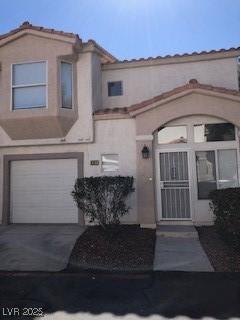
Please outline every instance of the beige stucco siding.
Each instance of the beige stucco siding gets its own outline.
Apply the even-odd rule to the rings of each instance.
[[[21,118],[31,113],[35,115],[37,111],[39,115],[43,115],[45,113],[49,113],[52,115],[57,113],[57,107],[59,104],[57,86],[58,82],[57,73],[57,55],[67,55],[72,54],[72,45],[68,43],[43,38],[30,35],[26,35],[0,48],[0,59],[2,66],[1,76],[2,78],[2,85],[0,93],[2,96],[1,113],[1,117],[4,111],[7,113],[11,108],[10,102],[11,94],[11,65],[17,63],[21,63],[41,61],[47,61],[48,65],[47,81],[48,83],[48,109],[28,110],[24,110],[18,115]]]
[[[136,146],[135,123],[135,119],[122,119],[120,120],[108,120],[95,122],[95,143],[87,145],[85,164],[85,171],[86,176],[97,176],[105,174],[101,170],[101,166],[89,166],[90,160],[101,160],[101,154],[119,154],[119,166],[120,170],[116,174],[118,175],[133,176],[135,180],[135,188],[136,186]],[[131,208],[130,213],[126,216],[121,220],[125,222],[133,223],[138,221],[137,214],[137,189],[129,198],[128,204]]]
[[[217,116],[234,124],[239,127],[240,125],[240,113],[239,100],[235,101],[215,95],[206,94],[199,91],[198,92],[188,93],[179,97],[161,105],[155,107],[148,111],[142,113],[137,116],[136,129],[137,135],[144,134],[151,134],[161,126],[172,120],[190,115],[200,115]]]
[[[101,170],[101,165],[95,166],[90,166],[90,160],[101,160],[101,154],[108,153],[115,153],[119,154],[120,169],[117,174],[124,175],[130,175],[136,177],[136,157],[135,134],[135,124],[133,119],[121,119],[123,120],[105,121],[95,121],[96,139],[95,143],[83,144],[76,144],[72,145],[63,143],[59,143],[59,145],[43,146],[33,146],[0,148],[0,171],[3,173],[3,155],[26,154],[52,153],[83,152],[84,154],[84,176],[99,176],[104,174]],[[123,218],[122,222],[137,223],[136,198],[136,191],[129,200],[129,204],[131,208],[129,215]],[[3,194],[2,190],[3,184],[3,174],[1,174],[0,177],[0,208],[2,208]],[[1,211],[0,217],[2,217],[2,213]]]
[[[92,97],[93,101],[92,104],[92,108],[94,111],[101,108],[102,104],[102,74],[100,57],[95,53],[93,53],[92,56]]]
[[[74,70],[74,101],[73,110],[61,109],[59,98],[60,89],[58,91],[59,77],[59,64],[56,56],[49,58],[45,53],[34,55],[30,51],[23,60],[27,62],[33,60],[37,61],[47,59],[48,63],[48,97],[49,105],[47,109],[43,108],[37,109],[17,110],[17,117],[22,118],[24,122],[24,129],[29,136],[29,139],[24,139],[12,140],[1,126],[0,131],[0,146],[48,144],[60,143],[61,138],[50,138],[55,135],[47,135],[55,130],[54,122],[58,125],[58,114],[62,119],[61,123],[64,124],[71,120],[72,113],[79,116],[74,124],[69,126],[72,128],[67,133],[64,138],[66,142],[70,143],[89,142],[93,141],[93,121],[92,117],[93,105],[95,103],[99,105],[99,89],[96,88],[99,82],[95,80],[93,87],[93,76],[96,68],[92,66],[99,66],[99,57],[94,55],[94,59],[91,53],[83,53],[78,55]],[[10,97],[11,89],[10,84],[11,72],[10,61],[15,62],[21,61],[20,58],[14,60],[13,58],[8,62],[5,61],[3,65],[4,70],[0,71],[0,81],[5,79],[3,88],[0,85],[0,99],[1,113],[0,118],[5,119],[12,116],[16,117],[16,111],[10,111]],[[40,139],[36,139],[35,135],[31,133],[38,128],[44,129]],[[46,45],[54,48],[54,41],[44,39]],[[47,112],[48,116],[52,112],[55,116],[49,117],[43,117]],[[29,125],[35,120],[36,124],[32,129]],[[60,42],[60,46],[57,52],[64,52]],[[98,93],[95,97],[92,93],[97,91]],[[71,45],[66,44],[67,48]],[[15,124],[13,122],[13,131]],[[0,53],[4,49],[1,48]],[[53,53],[57,50],[53,49]],[[17,118],[16,121],[20,120]]]
[[[172,64],[148,66],[124,69],[104,70],[102,74],[103,98],[103,108],[123,107],[131,105],[153,97],[176,87],[186,84],[190,79],[195,78],[201,83],[224,87],[234,89],[238,89],[237,72],[237,63],[236,58],[225,58],[216,60],[191,62],[187,63],[176,63]],[[107,97],[107,81],[117,81],[119,80],[123,81],[123,95],[115,97]]]
[[[44,38],[39,36],[27,34],[21,37],[0,47],[0,59],[1,67],[0,76],[1,80],[0,93],[1,98],[0,103],[1,110],[0,115],[0,124],[11,138],[15,140],[23,139],[42,138],[52,138],[65,136],[77,118],[77,107],[70,110],[64,110],[60,112],[61,103],[60,94],[60,73],[59,69],[61,59],[73,62],[74,76],[74,84],[76,81],[76,67],[74,60],[73,44],[57,40]],[[47,70],[46,85],[47,100],[45,108],[35,108],[12,110],[12,103],[11,99],[12,91],[12,65],[18,63],[38,62],[39,61],[45,61]],[[76,104],[76,96],[74,99],[74,104]]]
[[[196,116],[203,115],[206,117],[217,117],[221,119],[234,124],[239,128],[240,126],[240,108],[239,97],[227,97],[223,95],[211,94],[205,91],[200,92],[196,90],[196,92],[193,92],[180,96],[175,95],[172,100],[161,104],[159,102],[151,106],[151,108],[140,113],[136,117],[136,136],[143,136],[142,140],[137,142],[138,146],[137,159],[137,181],[142,182],[138,184],[138,213],[140,221],[147,224],[154,224],[156,221],[156,210],[154,210],[154,203],[156,203],[156,196],[154,200],[154,181],[155,173],[153,169],[153,165],[152,158],[146,160],[141,158],[141,149],[144,145],[148,146],[152,155],[154,155],[154,150],[152,146],[152,142],[149,139],[143,140],[150,136],[161,126],[175,119],[179,119],[183,117],[195,115]],[[209,213],[209,208],[207,200],[204,203],[204,207],[200,208],[198,201],[194,201],[194,206],[195,214],[193,222],[200,224],[212,221],[212,217]],[[194,157],[192,160],[194,164]]]
[[[24,140],[28,145],[40,138],[42,142],[44,139],[51,143],[51,139],[56,142],[55,137],[63,137],[67,136],[69,142],[93,141],[93,131],[92,116],[93,108],[100,107],[101,101],[101,68],[100,57],[96,53],[88,52],[76,54],[74,51],[73,43],[44,38],[34,35],[24,35],[0,48],[0,61],[1,65],[0,76],[0,105],[1,109],[0,118],[0,123],[5,130],[14,140],[17,139],[16,144],[21,145]],[[11,66],[15,63],[35,62],[36,61],[47,61],[47,108],[24,109],[11,111]],[[61,109],[60,68],[60,61],[69,61],[73,63],[73,109]],[[11,139],[3,134],[0,137],[1,141],[4,138],[3,144],[7,143],[11,145]]]

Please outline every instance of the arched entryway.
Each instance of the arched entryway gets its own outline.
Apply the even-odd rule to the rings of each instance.
[[[156,219],[158,223],[167,223],[172,222],[179,223],[210,224],[214,220],[209,205],[209,193],[213,190],[223,188],[239,186],[239,146],[238,129],[231,123],[219,118],[206,116],[195,116],[181,117],[180,119],[171,121],[158,129],[154,134],[153,147],[155,154],[155,159],[154,167],[157,209],[157,214]]]
[[[156,184],[157,174],[155,165],[156,159],[156,147],[155,134],[159,127],[163,126],[177,120],[192,116],[218,119],[218,121],[232,124],[236,127],[240,127],[240,97],[229,92],[221,92],[221,90],[199,86],[194,84],[194,86],[187,86],[180,90],[173,90],[173,93],[164,95],[143,103],[136,106],[130,111],[130,115],[136,118],[137,172],[137,177],[136,181],[138,202],[137,203],[139,222],[142,226],[155,226],[159,218],[158,190],[156,188]],[[195,159],[196,156],[193,141],[187,144],[189,148],[187,158],[192,157],[190,166],[194,167]],[[191,221],[202,223],[207,223],[210,219],[206,216],[196,220],[195,212],[195,208],[191,213]],[[141,151],[144,146],[148,147],[150,151],[150,159],[143,159]],[[238,150],[238,138],[236,134],[236,140],[229,142],[229,147]],[[205,210],[207,216],[209,213],[208,202],[205,200]],[[217,149],[213,149],[216,158]],[[213,144],[217,147],[217,143],[211,142]],[[194,124],[192,124],[192,130],[194,130]],[[219,140],[218,148],[221,144]],[[203,157],[203,153],[198,155]],[[206,151],[204,149],[198,151]],[[193,182],[189,180],[189,184]],[[209,147],[214,146],[209,144]]]

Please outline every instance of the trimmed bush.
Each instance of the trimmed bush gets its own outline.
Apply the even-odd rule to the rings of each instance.
[[[213,191],[210,193],[210,197],[211,201],[210,206],[215,216],[215,225],[217,230],[224,240],[235,247],[240,248],[240,188],[229,188],[223,189]]]
[[[90,222],[94,222],[97,223],[105,229],[111,226],[119,225],[120,221],[120,218],[128,213],[129,209],[126,205],[125,200],[130,193],[134,191],[133,184],[133,177],[125,176],[103,176],[99,177],[92,177],[80,178],[76,180],[72,195],[77,205],[82,211],[84,215],[90,218]]]

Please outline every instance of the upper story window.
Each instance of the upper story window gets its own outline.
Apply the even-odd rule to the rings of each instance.
[[[119,96],[123,95],[122,81],[114,81],[112,82],[108,82],[108,96]]]
[[[163,127],[159,129],[158,136],[158,143],[161,144],[170,144],[183,143],[187,143],[187,127],[185,126],[170,126],[168,127]]]
[[[65,62],[61,62],[61,98],[62,108],[66,108],[71,109],[73,105],[73,98],[72,100],[73,91],[72,86],[73,88],[73,70],[72,63]]]
[[[233,124],[229,123],[217,123],[215,124],[206,124],[194,125],[194,142],[207,142],[226,141],[234,141],[235,139],[235,128]]]
[[[47,106],[46,89],[47,85],[46,76],[47,70],[46,66],[46,62],[36,62],[32,63],[13,64],[12,69],[12,109],[38,108]]]

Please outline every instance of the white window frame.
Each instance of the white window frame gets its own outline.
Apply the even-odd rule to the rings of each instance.
[[[108,152],[110,153],[102,153],[101,156],[101,172],[105,174],[106,175],[110,174],[110,175],[114,173],[119,173],[120,169],[120,160],[119,153],[112,153]],[[111,156],[112,155],[117,155],[118,157],[118,169],[115,171],[104,171],[103,166],[103,162],[102,160],[103,156],[107,156],[107,155]]]
[[[74,67],[73,69],[74,65],[72,62],[65,60],[60,60],[59,66],[60,80],[60,95],[61,109],[68,110],[73,110],[74,108]],[[63,107],[62,94],[62,89],[61,85],[62,77],[62,70],[61,66],[63,62],[64,63],[71,64],[72,66],[72,104],[71,108],[69,107]]]
[[[196,152],[202,152],[213,151],[214,153],[215,166],[216,174],[216,182],[217,190],[220,190],[219,185],[219,168],[218,151],[225,150],[232,150],[236,151],[236,162],[237,166],[238,188],[240,185],[240,170],[239,166],[240,160],[239,152],[239,148],[236,147],[238,146],[230,145],[228,146],[222,146],[224,147],[218,146],[214,146],[207,148],[202,148],[193,150],[194,152],[194,156],[196,156]],[[196,186],[198,192],[198,177],[196,173]],[[200,199],[198,198],[199,201],[204,200],[210,201],[208,200],[210,199]],[[196,157],[195,159],[195,167],[196,165]]]
[[[10,86],[11,90],[10,99],[10,110],[13,111],[33,109],[39,109],[44,108],[44,109],[48,108],[48,61],[46,60],[39,60],[37,61],[27,61],[19,62],[11,64],[11,73],[10,82],[11,80]],[[23,85],[13,85],[13,68],[15,65],[32,64],[37,63],[41,63],[44,62],[46,67],[46,82],[44,83],[33,84]],[[28,107],[14,108],[13,103],[13,89],[16,88],[24,88],[33,87],[37,87],[39,86],[45,86],[46,90],[46,105],[44,106],[36,106]]]
[[[238,133],[237,129],[235,125],[231,123],[232,125],[234,126],[234,130],[235,138],[234,140],[227,140],[213,141],[209,141],[195,142],[195,136],[194,127],[197,125],[215,124],[228,123],[230,123],[230,122],[225,121],[227,122],[212,123],[208,123],[194,124],[191,129],[193,130],[193,131],[192,135],[193,133],[192,139],[194,140],[190,141],[193,143],[200,144],[208,143],[206,144],[213,143],[219,143],[223,142],[224,143],[228,142],[231,143],[231,142],[233,143],[237,141],[238,137]]]
[[[158,138],[158,132],[161,132],[159,131],[161,130],[157,131],[157,145],[160,146],[164,146],[162,147],[170,145],[172,146],[176,146],[177,149],[179,145],[182,146],[186,146],[189,142],[190,137],[189,130],[189,126],[186,124],[180,125],[182,124],[178,124],[176,125],[169,125],[169,126],[167,125],[162,127],[167,127],[171,128],[176,127],[185,127],[186,129],[186,138],[187,142],[185,144],[184,142],[174,143],[168,144],[170,143],[159,143]]]

